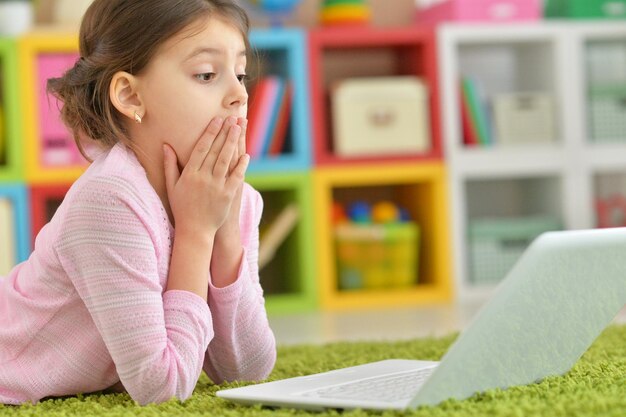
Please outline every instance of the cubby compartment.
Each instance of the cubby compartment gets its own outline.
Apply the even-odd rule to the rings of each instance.
[[[32,234],[32,242],[34,242],[36,237],[39,232],[52,218],[61,204],[65,196],[72,184],[40,184],[31,186],[30,191],[30,196],[32,208],[31,214]]]
[[[593,39],[586,41],[584,48],[585,63],[587,76],[586,81],[586,95],[588,136],[591,143],[626,143],[626,33],[621,38]]]
[[[247,176],[247,181],[260,192],[264,203],[263,214],[260,225],[259,275],[267,302],[268,311],[273,314],[279,314],[287,312],[311,310],[317,306],[317,299],[315,282],[316,272],[314,234],[312,223],[313,218],[310,174],[303,172],[294,172],[279,174],[255,174]]]
[[[72,34],[63,34],[55,32],[34,32],[19,38],[19,63],[22,79],[20,90],[24,148],[25,152],[25,175],[28,182],[37,184],[72,182],[80,176],[87,164],[80,154],[71,134],[59,119],[59,104],[52,95],[47,94],[46,85],[48,78],[57,77],[73,66],[78,57],[78,37]]]
[[[305,53],[306,39],[304,32],[297,29],[282,29],[270,30],[256,29],[251,31],[250,39],[254,51],[250,56],[247,72],[250,76],[248,87],[250,95],[248,113],[249,122],[248,137],[248,152],[252,157],[249,172],[262,172],[276,170],[305,170],[311,165],[309,107],[308,61]]]
[[[313,30],[309,35],[309,53],[311,65],[311,79],[313,115],[313,143],[315,162],[319,165],[374,162],[391,159],[400,160],[433,160],[441,157],[435,35],[433,30],[410,28],[403,29],[334,28]],[[415,119],[424,120],[427,146],[405,152],[356,153],[348,155],[337,151],[337,140],[344,140],[336,134],[338,121],[334,119],[333,106],[337,105],[339,95],[338,88],[347,83],[359,80],[365,84],[397,80],[401,77],[419,82],[424,105],[415,110]],[[372,124],[373,128],[361,139],[374,143],[384,143],[386,134],[394,124],[407,136],[407,142],[423,140],[404,125],[402,116],[393,108],[392,104],[407,99],[386,88],[387,93],[374,93],[365,86],[360,98],[353,98],[362,110],[355,106],[350,115],[342,115],[341,123],[349,124],[352,119]]]
[[[445,253],[448,244],[446,192],[444,182],[444,170],[440,164],[382,164],[359,167],[318,168],[314,174],[314,183],[319,256],[322,306],[333,309],[376,307],[387,307],[401,305],[414,305],[443,302],[451,297],[451,289],[448,260]],[[338,260],[336,227],[345,221],[337,218],[337,205],[347,207],[356,202],[372,206],[381,202],[387,202],[406,211],[403,217],[412,221],[419,229],[419,240],[414,240],[412,244],[415,275],[409,285],[397,286],[390,282],[382,282],[374,288],[356,288],[348,289],[341,285],[341,278],[338,269]],[[368,220],[357,216],[355,220],[365,227]]]
[[[466,146],[495,146],[526,145],[543,146],[562,141],[559,126],[561,119],[559,113],[560,103],[557,79],[556,48],[554,39],[527,39],[520,37],[520,39],[465,41],[460,38],[455,52],[458,58],[458,73],[456,82],[461,126],[459,141]]]
[[[0,276],[4,276],[17,264],[24,261],[28,258],[31,249],[30,240],[29,197],[25,187],[20,183],[2,182],[0,188]]]
[[[467,204],[467,261],[468,281],[471,285],[480,286],[494,285],[502,280],[521,255],[535,238],[546,231],[563,230],[564,216],[562,181],[558,176],[548,177],[502,178],[494,179],[469,179],[465,185],[465,197]]]
[[[596,171],[593,176],[593,203],[595,218],[595,227],[603,228],[612,227],[626,227],[626,170],[604,170],[600,171]]]

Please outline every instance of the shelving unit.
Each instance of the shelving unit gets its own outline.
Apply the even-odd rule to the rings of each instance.
[[[316,222],[321,304],[324,309],[352,309],[440,303],[449,301],[452,296],[452,290],[448,254],[449,249],[448,234],[448,213],[445,169],[442,163],[397,163],[392,165],[386,164],[319,168],[313,173]],[[411,219],[419,225],[421,237],[416,249],[419,262],[418,274],[415,278],[416,283],[412,288],[340,291],[338,284],[333,226],[331,210],[334,201],[345,203],[357,199],[372,204],[381,199],[390,200],[408,209]]]
[[[320,166],[362,163],[374,163],[386,160],[429,162],[441,160],[442,150],[440,137],[438,79],[435,33],[432,29],[409,28],[387,29],[363,28],[329,28],[312,30],[309,34],[309,51],[312,109],[313,147],[315,164]],[[379,157],[374,156],[340,157],[333,152],[331,104],[331,91],[336,83],[346,79],[360,77],[380,77],[383,76],[415,76],[421,78],[425,83],[429,92],[428,103],[431,131],[430,149],[426,152]]]
[[[590,42],[619,41],[626,42],[626,27],[618,22],[586,23],[563,22],[484,26],[453,24],[442,25],[438,33],[438,39],[443,117],[443,133],[450,176],[450,190],[456,287],[460,298],[481,297],[493,291],[493,284],[474,285],[471,273],[470,223],[485,218],[505,219],[513,217],[543,216],[555,219],[566,229],[578,229],[596,227],[593,198],[594,176],[599,172],[609,172],[626,166],[626,147],[619,143],[599,144],[589,140],[587,97],[588,90],[586,68]],[[490,99],[499,93],[522,92],[540,92],[554,96],[555,140],[547,142],[537,142],[530,136],[527,143],[506,144],[498,143],[496,131],[494,145],[468,146],[463,143],[458,85],[461,75],[479,80],[485,96]]]
[[[55,98],[49,98],[46,92],[46,78],[60,75],[72,66],[77,59],[78,39],[75,35],[52,32],[35,32],[20,38],[19,43],[19,66],[22,74],[21,91],[21,122],[24,129],[25,173],[27,182],[35,184],[48,183],[71,183],[79,177],[87,165],[70,156],[76,154],[76,147],[70,134],[59,119],[58,105]],[[46,142],[55,146],[54,154],[43,146]]]
[[[7,164],[0,166],[0,196],[7,194],[20,203],[16,207],[21,225],[18,231],[20,246],[20,261],[30,254],[31,244],[42,227],[49,221],[71,185],[84,171],[86,163],[78,162],[76,147],[70,135],[60,121],[56,101],[46,95],[46,78],[62,75],[77,60],[78,40],[75,34],[46,30],[31,33],[16,40],[1,40],[0,45],[0,76],[3,87],[2,103],[7,102],[7,129],[9,133]],[[287,78],[293,87],[293,95],[289,128],[284,152],[276,157],[254,160],[249,167],[248,180],[263,193],[268,214],[288,201],[296,201],[301,211],[300,220],[276,255],[288,262],[272,262],[261,272],[262,280],[268,283],[267,297],[268,311],[277,314],[314,309],[317,305],[317,289],[315,284],[314,239],[310,176],[311,167],[308,65],[306,52],[307,46],[305,32],[295,29],[251,30],[251,45],[259,50],[258,74],[274,74]],[[44,142],[52,146],[55,151],[46,154]],[[14,191],[16,186],[23,190],[21,194]],[[17,68],[20,68],[21,77],[17,79]],[[21,126],[24,130],[22,135],[18,130]],[[15,187],[9,180],[16,182]]]
[[[600,57],[602,61],[592,64],[595,53],[593,49],[611,44],[617,45],[626,53],[626,28],[622,22],[607,22],[602,24],[578,24],[571,32],[572,58],[581,64],[580,70],[574,73],[577,88],[574,92],[576,96],[574,101],[576,114],[581,116],[573,120],[576,140],[580,147],[579,170],[581,178],[580,196],[586,203],[583,207],[586,212],[586,227],[597,227],[599,222],[595,204],[600,197],[607,197],[611,194],[618,195],[626,195],[626,186],[619,180],[626,175],[626,133],[601,140],[594,137],[594,128],[590,117],[591,107],[591,91],[593,86],[611,74],[618,74],[620,78],[609,80],[611,88],[621,87],[626,88],[626,76],[619,65],[626,64],[620,56],[613,60],[608,56]],[[620,100],[621,106],[626,106],[626,102]],[[624,115],[626,118],[626,107],[622,107]]]
[[[302,217],[277,254],[281,262],[271,262],[261,273],[269,311],[278,314],[315,309],[353,309],[447,302],[455,291],[461,299],[491,292],[495,284],[473,285],[482,280],[471,278],[470,233],[477,221],[540,218],[566,229],[595,228],[600,222],[596,210],[597,200],[626,192],[626,135],[617,134],[598,141],[590,115],[601,72],[624,73],[619,56],[609,65],[595,65],[593,60],[609,46],[623,49],[626,68],[626,26],[619,22],[578,22],[559,21],[500,25],[445,24],[437,28],[323,28],[308,32],[292,29],[252,30],[251,42],[259,51],[258,74],[288,77],[295,90],[285,151],[276,157],[253,160],[247,178],[263,195],[267,212],[266,220],[288,202],[297,202]],[[84,170],[84,165],[44,166],[41,155],[43,106],[40,96],[43,85],[37,70],[41,58],[60,53],[70,63],[77,49],[76,37],[66,34],[33,33],[17,41],[0,40],[0,71],[3,105],[15,113],[7,118],[9,159],[0,166],[0,192],[12,184],[33,190],[31,222],[34,234],[48,218],[46,200],[57,199]],[[430,148],[426,152],[360,157],[338,156],[334,151],[331,91],[337,83],[354,77],[416,76],[423,80],[429,91]],[[334,200],[345,203],[358,198],[372,203],[383,198],[406,207],[420,228],[417,282],[411,289],[339,290],[331,211]],[[539,93],[549,96],[553,115],[554,134],[551,140],[503,141],[495,130],[493,144],[469,147],[464,141],[459,100],[459,78],[475,78],[486,98],[515,93]],[[626,208],[613,203],[614,215],[619,217]],[[25,164],[19,163],[22,145]],[[17,66],[24,72],[17,78]]]
[[[273,258],[260,272],[260,279],[266,295],[268,312],[279,314],[312,310],[316,308],[318,300],[316,284],[317,273],[316,269],[313,221],[314,215],[310,173],[306,172],[295,172],[291,173],[263,173],[247,175],[246,180],[262,194],[264,201],[264,212],[261,222],[261,231],[271,223],[273,217],[291,203],[297,203],[299,218],[294,229],[290,231],[285,241],[280,245]]]
[[[303,170],[310,168],[311,164],[310,113],[309,105],[310,99],[308,69],[308,59],[306,55],[306,36],[304,31],[296,29],[282,29],[264,30],[259,29],[251,31],[250,38],[251,44],[259,53],[259,62],[253,59],[250,65],[260,64],[260,69],[248,71],[253,74],[266,75],[271,74],[280,76],[289,80],[293,87],[293,96],[288,136],[285,145],[285,151],[277,157],[268,157],[252,160],[249,169],[251,173],[259,172]]]

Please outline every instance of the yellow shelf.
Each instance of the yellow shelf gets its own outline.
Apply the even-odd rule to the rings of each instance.
[[[21,70],[20,90],[22,110],[22,123],[25,142],[24,148],[25,168],[25,175],[27,182],[37,184],[64,183],[73,182],[83,173],[86,166],[77,165],[58,167],[45,167],[40,164],[41,149],[40,110],[38,95],[38,78],[36,60],[38,55],[42,53],[75,53],[79,50],[77,34],[67,34],[54,30],[41,30],[22,37],[19,41],[19,66]]]
[[[449,249],[447,186],[445,170],[442,163],[400,163],[382,164],[321,168],[316,169],[313,174],[314,200],[318,235],[317,248],[319,267],[318,277],[321,307],[332,310],[431,304],[449,302],[452,298],[452,288]],[[345,195],[358,196],[366,200],[376,198],[377,194],[390,196],[395,201],[409,210],[412,218],[419,224],[421,232],[419,272],[416,286],[402,289],[360,290],[341,291],[338,286],[332,227],[331,209],[333,201]]]

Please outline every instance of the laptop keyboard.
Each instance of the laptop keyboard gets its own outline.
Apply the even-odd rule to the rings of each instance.
[[[433,372],[435,368],[427,368],[402,373],[370,378],[342,384],[317,389],[312,391],[309,391],[299,394],[308,397],[342,399],[359,400],[388,402],[390,403],[405,400],[411,400],[429,375]]]

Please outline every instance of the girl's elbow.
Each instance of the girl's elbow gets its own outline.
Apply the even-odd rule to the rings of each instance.
[[[267,354],[264,361],[254,368],[238,378],[240,380],[252,381],[256,382],[261,381],[267,379],[273,370],[276,362],[276,349],[271,349]]]
[[[163,403],[172,400],[184,401],[190,398],[195,388],[199,376],[194,378],[194,375],[189,375],[181,371],[180,367],[173,366],[164,373],[157,372],[143,375],[126,386],[128,392],[132,399],[140,405],[157,404]]]
[[[142,392],[134,395],[129,392],[129,394],[134,401],[141,406],[144,406],[152,404],[159,404],[167,402],[171,400],[175,400],[183,402],[190,398],[193,393],[193,389],[182,390],[175,387],[164,387],[163,389],[155,392]]]

